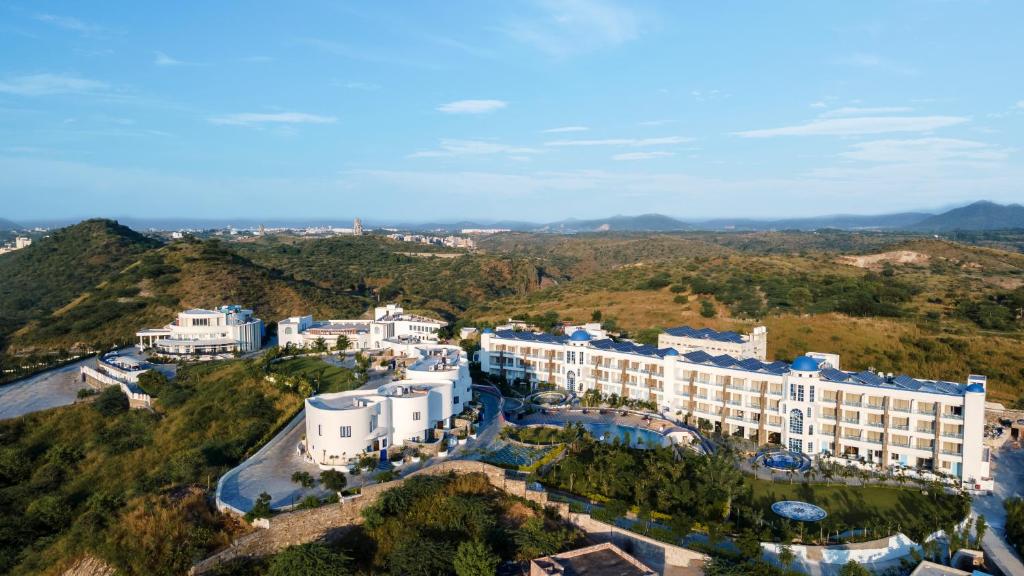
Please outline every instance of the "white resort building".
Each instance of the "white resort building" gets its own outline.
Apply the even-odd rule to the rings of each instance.
[[[253,311],[236,305],[225,305],[214,310],[192,309],[179,313],[175,321],[162,328],[145,329],[136,333],[139,349],[153,348],[160,354],[172,356],[205,357],[213,357],[239,352],[243,353],[259,350],[262,344],[263,324],[261,320],[253,317]]]
[[[310,346],[322,338],[328,346],[335,349],[338,336],[345,335],[348,339],[350,348],[359,350],[366,349],[380,349],[389,347],[389,343],[417,344],[423,342],[438,342],[437,331],[448,324],[444,321],[404,312],[403,308],[395,304],[374,308],[373,319],[353,320],[327,320],[315,321],[312,316],[300,316],[287,318],[278,322],[278,344],[283,347],[290,345],[301,348]]]
[[[658,340],[661,347],[594,338],[583,329],[566,336],[541,333],[485,330],[481,336],[480,368],[491,375],[533,382],[545,382],[579,394],[591,390],[654,403],[660,412],[696,423],[703,420],[724,433],[746,437],[760,445],[773,443],[804,454],[843,457],[864,463],[928,470],[959,478],[970,487],[990,482],[989,452],[983,445],[986,377],[969,374],[965,383],[916,379],[911,376],[841,370],[837,354],[808,353],[791,363],[764,360],[765,329],[759,328],[749,335],[685,328],[672,328]],[[722,350],[744,351],[732,354]]]
[[[325,468],[346,466],[361,455],[403,446],[410,442],[430,442],[440,438],[472,399],[471,381],[465,353],[457,346],[427,344],[418,347],[419,359],[405,369],[405,379],[381,386],[374,390],[357,390],[314,396],[305,400],[305,419],[306,435],[304,447],[306,458]]]

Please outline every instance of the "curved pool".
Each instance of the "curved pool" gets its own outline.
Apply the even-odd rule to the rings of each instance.
[[[627,438],[630,446],[636,448],[668,446],[671,442],[668,438],[661,434],[647,429],[615,424],[599,423],[583,423],[584,427],[596,438],[602,441],[612,443],[616,437],[623,444],[627,443]]]

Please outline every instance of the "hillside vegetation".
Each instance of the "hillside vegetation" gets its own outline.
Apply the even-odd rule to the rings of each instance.
[[[84,292],[136,261],[143,253],[158,246],[159,242],[141,235],[110,220],[88,220],[76,225],[58,230],[46,237],[38,240],[30,247],[0,256],[0,351],[4,348],[6,338],[25,322],[46,317],[79,297]]]
[[[0,574],[53,574],[86,552],[102,558],[126,575],[181,574],[195,561],[226,542],[240,529],[230,518],[214,513],[206,497],[216,479],[293,415],[303,402],[298,394],[266,382],[259,362],[238,360],[183,367],[173,383],[151,391],[159,395],[155,412],[127,409],[127,401],[117,388],[110,388],[91,403],[80,404],[0,422]]]

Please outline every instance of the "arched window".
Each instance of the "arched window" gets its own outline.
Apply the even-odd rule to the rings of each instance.
[[[570,392],[575,392],[575,375],[573,371],[569,371],[566,376],[566,380],[567,388]]]
[[[790,413],[789,423],[790,425],[790,432],[794,434],[803,434],[803,413],[798,409],[793,409]]]

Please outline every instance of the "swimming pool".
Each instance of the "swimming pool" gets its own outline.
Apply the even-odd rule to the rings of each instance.
[[[615,424],[597,423],[584,423],[585,428],[597,439],[611,443],[616,437],[624,444],[628,436],[630,446],[641,448],[646,447],[667,446],[670,442],[668,438],[656,432],[650,430]]]

